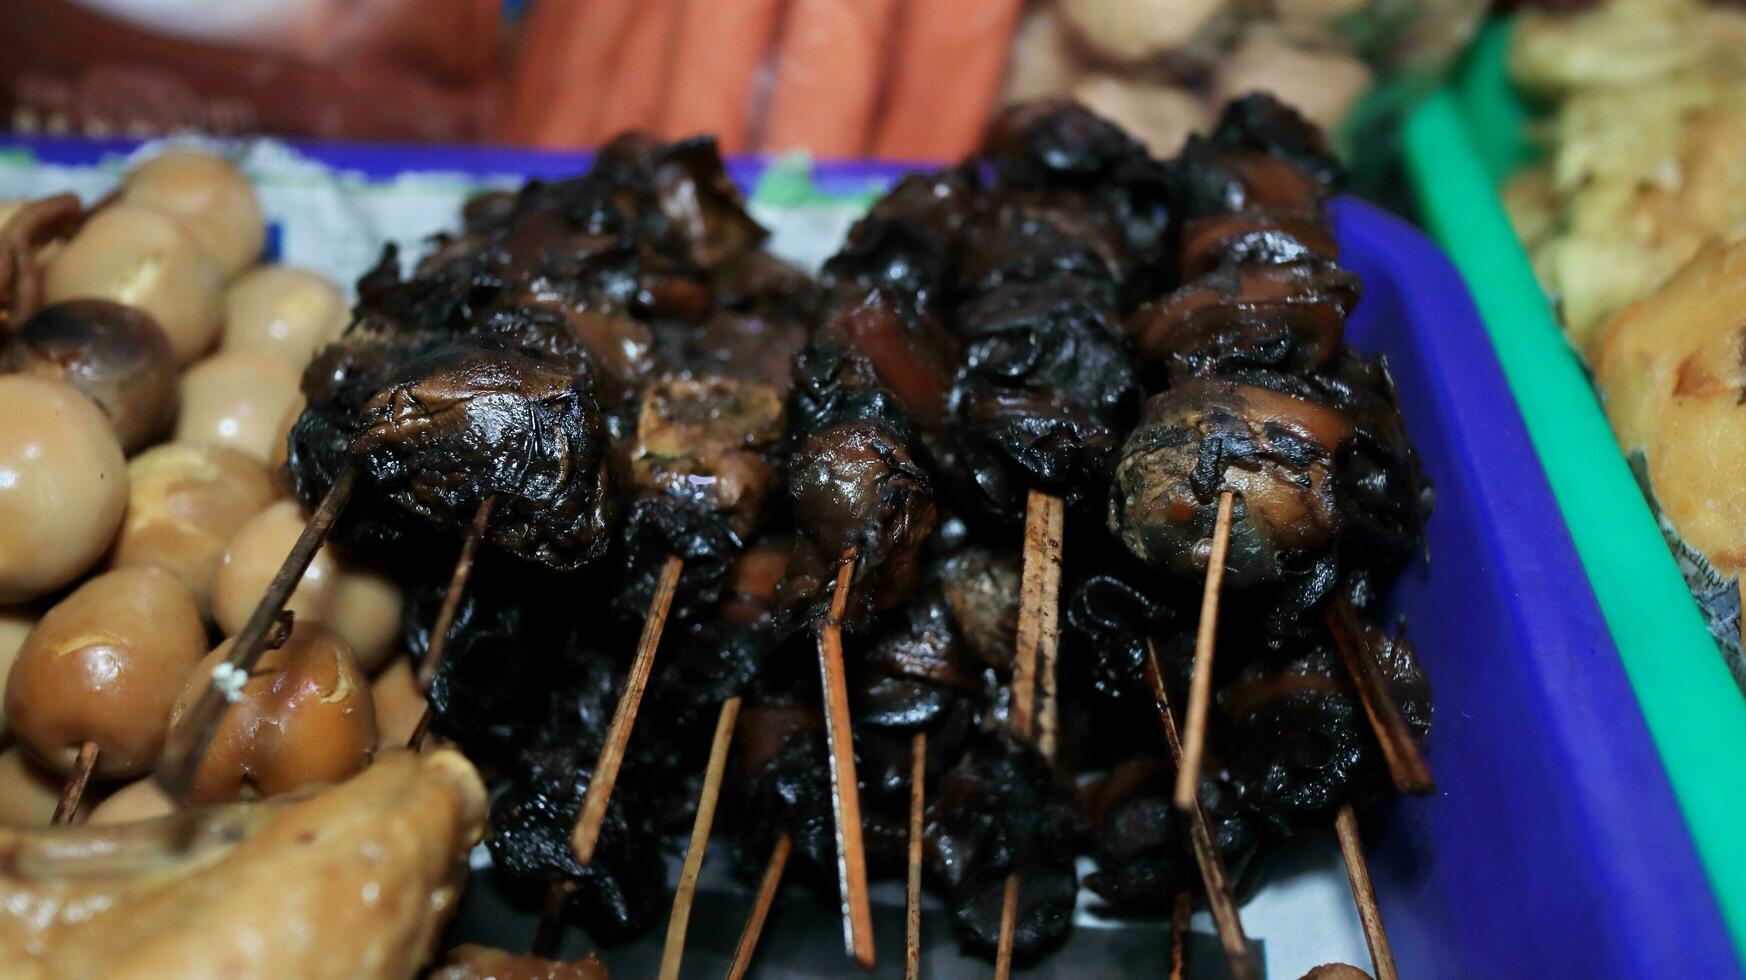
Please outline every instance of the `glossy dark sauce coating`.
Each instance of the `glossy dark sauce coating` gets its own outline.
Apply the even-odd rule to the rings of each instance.
[[[606,432],[586,376],[486,337],[452,342],[426,351],[400,367],[364,407],[350,453],[384,498],[441,528],[464,527],[487,497],[496,500],[485,540],[506,553],[561,571],[576,571],[605,553],[615,506],[606,461]]]

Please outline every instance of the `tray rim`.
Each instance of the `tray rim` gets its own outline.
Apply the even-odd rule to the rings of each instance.
[[[1576,353],[1569,347],[1496,192],[1495,181],[1525,159],[1520,129],[1527,115],[1507,82],[1508,18],[1490,24],[1451,84],[1430,96],[1409,118],[1404,135],[1408,176],[1425,226],[1446,250],[1469,286],[1573,540],[1726,921],[1737,954],[1746,958],[1746,834],[1740,833],[1740,814],[1746,811],[1746,757],[1722,747],[1746,745],[1746,706],[1617,443]]]

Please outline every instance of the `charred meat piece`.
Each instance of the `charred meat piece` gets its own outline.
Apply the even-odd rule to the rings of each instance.
[[[741,711],[736,734],[743,773],[735,830],[736,864],[743,874],[754,877],[761,872],[780,833],[789,834],[799,866],[812,876],[835,882],[836,856],[828,743],[818,709],[794,703],[750,704]]]
[[[1330,263],[1311,262],[1223,267],[1194,280],[1163,299],[1143,307],[1127,320],[1125,329],[1143,365],[1167,381],[1215,375],[1234,367],[1270,369],[1294,373],[1318,370],[1330,363],[1340,351],[1346,317],[1356,304],[1362,287],[1355,275]]]
[[[1390,575],[1419,547],[1435,494],[1406,431],[1394,385],[1386,360],[1345,350],[1329,369],[1313,377],[1319,397],[1345,411],[1353,420],[1353,437],[1343,446],[1337,464],[1348,551],[1355,563]]]
[[[762,525],[779,476],[770,456],[784,431],[784,406],[773,387],[718,378],[695,379],[673,378],[650,383],[642,392],[635,440],[630,449],[629,482],[640,494],[625,516],[621,533],[623,584],[614,599],[622,614],[635,615],[646,611],[667,557],[677,556],[686,562],[673,609],[681,619],[692,619],[708,610],[719,600],[729,561],[741,543]]]
[[[826,288],[840,306],[872,291],[883,291],[903,302],[905,315],[917,320],[937,317],[949,308],[958,276],[959,240],[975,208],[977,187],[972,172],[962,168],[928,175],[916,174],[904,178],[876,202],[850,230],[841,249],[823,266]]]
[[[1120,307],[1125,255],[1119,242],[1108,241],[1106,230],[1095,224],[1095,216],[1043,197],[1041,193],[1009,193],[988,204],[969,229],[963,267],[964,293],[973,297],[1013,284],[1047,284],[1075,295],[1101,310]]]
[[[1176,165],[1178,208],[1183,218],[1177,244],[1179,277],[1189,281],[1224,264],[1259,264],[1338,259],[1338,247],[1327,225],[1324,208],[1343,178],[1320,133],[1289,108],[1268,96],[1256,94],[1229,105],[1209,138],[1191,137]]]
[[[608,545],[614,505],[606,459],[606,432],[586,376],[488,338],[473,338],[430,348],[402,366],[365,406],[350,452],[370,480],[373,492],[437,526],[452,529],[466,525],[487,496],[496,500],[485,540],[504,552],[561,571],[575,571],[600,556]]]
[[[852,559],[857,565],[845,615],[845,625],[860,624],[870,613],[895,606],[913,592],[921,577],[923,545],[937,518],[932,481],[910,451],[888,428],[876,422],[849,422],[805,435],[790,463],[791,508],[799,532],[786,579],[779,594],[782,611],[778,621],[785,634],[822,619],[828,612],[839,563]]]
[[[759,541],[735,555],[729,566],[724,594],[715,616],[676,638],[673,652],[662,654],[661,673],[647,694],[655,706],[652,716],[666,719],[676,731],[703,730],[702,726],[713,724],[722,701],[750,693],[758,681],[770,679],[772,662],[778,646],[773,625],[774,593],[787,565],[790,546],[783,540]],[[807,671],[809,681],[817,670]]]
[[[1018,555],[970,546],[950,553],[936,566],[934,575],[960,634],[964,652],[975,661],[1003,672],[1009,670],[1016,640],[1021,571]]]
[[[305,507],[314,510],[341,473],[352,464],[351,439],[363,425],[367,406],[406,360],[431,344],[402,340],[350,338],[323,348],[306,368],[300,384],[307,404],[291,428],[287,442],[287,468],[295,495]],[[337,520],[334,537],[362,551],[405,547],[420,537],[421,521],[374,493],[356,494]]]
[[[1148,638],[1156,644],[1159,662],[1169,691],[1185,690],[1187,678],[1174,676],[1184,659],[1172,655],[1183,633],[1179,611],[1172,605],[1153,596],[1137,584],[1145,578],[1100,571],[1071,584],[1064,602],[1065,640],[1083,651],[1093,689],[1114,699],[1139,698],[1148,705],[1152,696],[1144,681],[1144,662]]]
[[[577,861],[570,840],[591,775],[592,752],[574,745],[525,752],[519,769],[491,807],[487,842],[495,869],[511,883],[539,895],[553,882],[570,882],[574,887],[564,907],[565,916],[604,942],[619,942],[643,933],[658,920],[666,905],[664,876],[649,871],[662,865],[658,835],[629,787],[619,786],[609,801],[594,862],[584,867]]]
[[[1388,789],[1388,776],[1378,746],[1338,654],[1325,634],[1304,648],[1249,663],[1215,698],[1221,720],[1220,743],[1245,807],[1277,832],[1287,835],[1327,824],[1340,804],[1350,801],[1361,806]],[[1405,637],[1388,638],[1372,626],[1364,631],[1397,704],[1418,742],[1428,737],[1431,721],[1431,690]]]
[[[958,764],[942,776],[927,808],[925,858],[930,874],[944,887],[960,937],[973,948],[992,952],[998,943],[1006,877],[1018,873],[1021,881],[1013,944],[1015,956],[1031,956],[1063,940],[1070,929],[1078,881],[1073,861],[1085,831],[1072,797],[1055,784],[1041,756],[1032,748],[993,734],[973,744]]]
[[[1079,228],[1094,229],[1100,252],[1118,271],[1116,280],[1128,298],[1155,294],[1162,284],[1171,212],[1172,183],[1165,165],[1153,159],[1143,145],[1115,126],[1075,103],[1041,101],[1012,106],[994,122],[980,154],[997,192],[1035,202],[1045,199],[1058,214],[1072,215]]]
[[[1343,168],[1328,146],[1324,133],[1290,106],[1265,93],[1254,93],[1227,103],[1210,137],[1214,145],[1227,152],[1257,152],[1285,163],[1314,182],[1324,196],[1338,190],[1345,180]],[[1274,202],[1263,200],[1262,204],[1276,206]]]
[[[982,696],[985,686],[979,670],[964,658],[959,626],[942,589],[927,589],[881,625],[881,629],[860,652],[854,692],[858,704],[854,715],[858,724],[906,732],[933,727],[960,700]]]
[[[518,749],[532,745],[574,742],[599,750],[617,700],[620,666],[601,650],[618,648],[624,639],[615,630],[603,635],[597,624],[586,634],[570,620],[563,596],[579,587],[571,580],[558,587],[517,561],[484,555],[461,599],[429,696],[435,733],[462,746],[475,760],[510,760]],[[448,583],[447,576],[409,588],[402,623],[402,639],[415,662],[427,655],[432,627]],[[648,740],[638,740],[633,750],[649,745]]]
[[[1139,758],[1120,764],[1089,790],[1085,799],[1098,871],[1088,876],[1085,884],[1109,904],[1122,911],[1156,913],[1167,909],[1177,893],[1185,889],[1201,890],[1201,881],[1191,842],[1188,817],[1173,805],[1175,768],[1157,758]],[[1241,879],[1259,844],[1257,829],[1239,805],[1236,790],[1211,768],[1201,776],[1202,796],[1214,839],[1233,881]]]
[[[733,534],[747,538],[761,524],[777,475],[768,455],[785,432],[784,406],[777,390],[767,385],[716,378],[671,378],[649,384],[642,393],[635,440],[630,459],[632,486],[639,491],[662,495],[704,511],[720,514]]]
[[[1236,492],[1225,581],[1238,588],[1284,579],[1295,569],[1294,553],[1325,549],[1339,532],[1341,516],[1336,492],[1335,455],[1353,430],[1350,417],[1336,409],[1261,386],[1198,378],[1161,393],[1149,400],[1142,420],[1123,446],[1110,499],[1109,528],[1137,558],[1186,578],[1199,577],[1206,561],[1200,542],[1211,537],[1221,491]]]
[[[1114,327],[1095,306],[1049,285],[1011,286],[986,294],[960,311],[959,330],[967,346],[952,398],[965,459],[983,510],[1011,520],[1024,513],[1025,490],[1035,487],[1063,497],[1073,506],[1100,497],[1122,436],[1140,395],[1133,365]]]
[[[818,338],[796,361],[797,384],[791,410],[797,442],[788,465],[790,504],[797,533],[786,577],[778,592],[778,628],[785,635],[820,620],[828,611],[836,570],[847,549],[854,548],[858,562],[845,619],[849,625],[858,627],[870,613],[895,606],[913,592],[921,577],[924,546],[937,518],[935,482],[921,459],[920,428],[902,400],[884,382],[870,359],[834,340]]]

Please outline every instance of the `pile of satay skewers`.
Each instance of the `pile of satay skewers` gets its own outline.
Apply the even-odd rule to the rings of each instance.
[[[1406,640],[1376,628],[1391,578],[1415,556],[1430,497],[1402,425],[1385,365],[1344,346],[1342,329],[1361,287],[1339,264],[1326,209],[1339,177],[1316,132],[1271,99],[1250,97],[1174,161],[1158,161],[1119,130],[1070,103],[1021,106],[1002,116],[971,160],[901,182],[875,204],[816,280],[771,256],[707,138],[664,145],[633,134],[612,142],[585,176],[483,197],[407,271],[393,249],[359,283],[352,327],[309,364],[285,459],[292,487],[312,515],[262,600],[179,705],[158,769],[164,793],[185,800],[232,767],[221,751],[260,664],[323,641],[283,606],[328,540],[392,570],[408,595],[402,637],[429,703],[409,739],[452,741],[499,784],[488,841],[497,871],[544,906],[536,952],[549,953],[566,923],[611,943],[651,929],[668,906],[659,853],[664,835],[690,828],[690,844],[670,910],[662,976],[679,975],[691,902],[718,811],[740,870],[761,880],[731,975],[744,975],[781,882],[803,882],[840,898],[847,952],[868,968],[876,956],[867,892],[870,876],[907,876],[907,966],[918,971],[921,887],[937,886],[966,945],[994,956],[998,975],[1060,943],[1072,925],[1081,853],[1099,864],[1085,883],[1111,907],[1169,915],[1179,931],[1194,900],[1210,905],[1234,976],[1258,976],[1235,906],[1262,855],[1292,835],[1336,824],[1379,977],[1395,974],[1356,838],[1356,810],[1390,788],[1425,793],[1429,692]]]

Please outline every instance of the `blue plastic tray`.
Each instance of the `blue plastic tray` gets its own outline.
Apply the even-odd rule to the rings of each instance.
[[[1432,243],[1402,222],[1360,202],[1341,201],[1335,212],[1345,262],[1365,280],[1365,294],[1348,331],[1355,345],[1387,354],[1399,385],[1404,415],[1438,493],[1429,528],[1430,563],[1409,569],[1395,596],[1436,692],[1436,719],[1428,756],[1440,789],[1432,798],[1396,800],[1367,827],[1380,899],[1402,971],[1413,978],[1738,977],[1742,970],[1610,637],[1471,299],[1455,269]],[[316,160],[373,178],[433,170],[480,175],[560,176],[578,172],[587,155],[497,149],[304,144],[298,148]],[[0,141],[52,164],[93,164],[135,146],[123,141]],[[821,192],[860,195],[901,173],[887,164],[833,163],[816,167],[813,186]],[[749,188],[766,172],[764,162],[741,159],[732,171]],[[1039,968],[1039,975],[1072,975],[1058,957]],[[886,953],[880,974],[901,973],[901,957]]]

